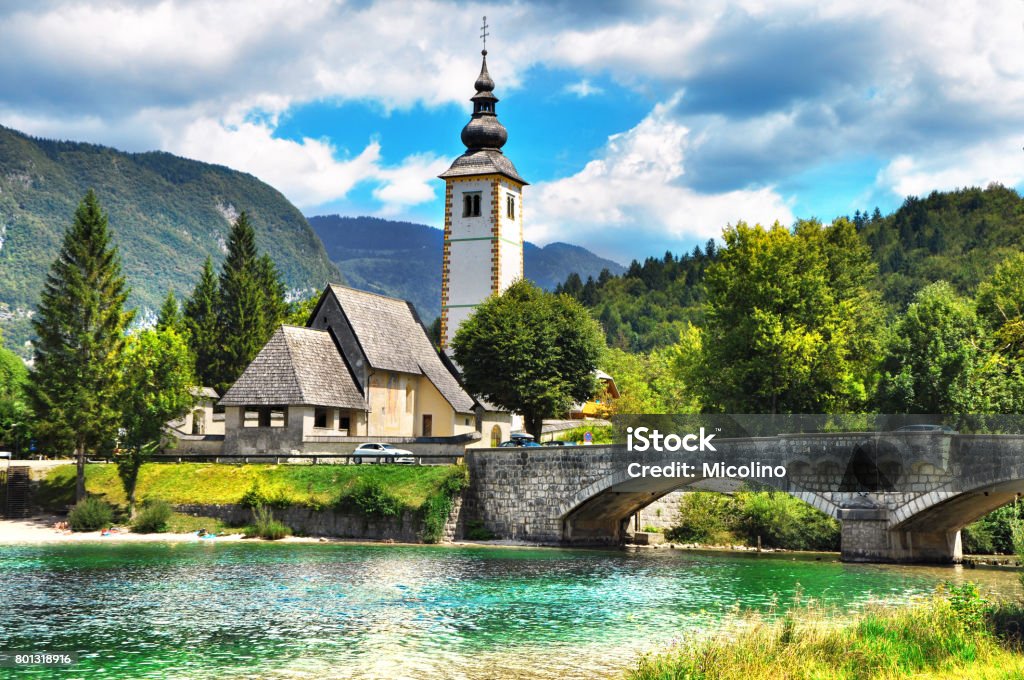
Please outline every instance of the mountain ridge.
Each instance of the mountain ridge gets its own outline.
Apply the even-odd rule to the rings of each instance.
[[[251,174],[158,151],[131,153],[96,144],[36,138],[0,125],[0,321],[5,344],[25,353],[24,343],[32,336],[30,321],[43,282],[81,198],[90,187],[96,191],[122,259],[123,270],[132,290],[128,304],[144,311],[156,309],[171,287],[181,299],[192,291],[206,255],[221,262],[231,220],[244,209],[255,227],[259,249],[272,255],[288,288],[296,294],[310,293],[341,277],[301,212],[277,190]]]

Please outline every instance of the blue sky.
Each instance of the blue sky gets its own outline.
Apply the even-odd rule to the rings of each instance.
[[[860,209],[894,210],[906,195],[997,182],[1020,188],[1024,175],[1024,2],[901,2],[778,0],[679,2],[332,2],[143,0],[134,2],[51,0],[0,5],[0,124],[41,136],[90,141],[133,151],[159,149],[248,171],[277,187],[307,214],[368,214],[441,225],[443,184],[434,178],[463,150],[459,141],[480,61],[479,18],[489,16],[489,69],[497,84],[498,115],[510,132],[505,151],[530,183],[525,198],[526,236],[537,243],[568,240],[618,261],[692,248],[738,220],[766,223],[813,216],[826,220]]]

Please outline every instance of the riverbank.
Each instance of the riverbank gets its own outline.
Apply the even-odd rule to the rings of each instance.
[[[115,533],[105,533],[100,531],[80,532],[56,529],[54,525],[66,519],[57,515],[46,515],[23,519],[0,519],[0,545],[37,545],[67,544],[101,542],[106,543],[170,543],[193,542],[233,542],[244,541],[248,543],[266,542],[303,544],[320,543],[351,545],[387,545],[424,547],[422,543],[403,542],[388,539],[376,540],[365,540],[334,537],[308,536],[289,536],[272,541],[254,537],[246,537],[237,530],[227,528],[228,533],[218,533],[207,538],[198,537],[195,531],[150,533],[136,533],[125,527],[119,527]],[[538,546],[520,541],[472,541],[460,540],[437,544],[433,547],[449,547],[458,548],[473,547],[535,550]]]
[[[778,618],[756,613],[739,616],[710,637],[694,636],[661,653],[645,655],[628,677],[632,680],[666,680],[679,678],[709,680],[743,680],[805,678],[842,679],[914,677],[920,679],[957,678],[1024,678],[1024,658],[1020,639],[1024,610],[1019,602],[993,603],[982,597],[972,583],[957,586],[942,586],[936,595],[901,608],[871,607],[851,620],[836,611],[812,605],[794,609]]]

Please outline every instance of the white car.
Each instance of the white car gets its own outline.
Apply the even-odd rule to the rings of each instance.
[[[354,450],[352,459],[355,464],[361,464],[364,459],[375,459],[378,464],[388,463],[397,464],[416,464],[416,458],[411,451],[397,448],[390,444],[382,443],[365,443],[360,445]]]

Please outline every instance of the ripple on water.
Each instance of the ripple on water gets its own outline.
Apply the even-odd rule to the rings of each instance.
[[[203,544],[103,544],[99,545],[5,546],[0,551],[0,593],[8,619],[0,641],[4,649],[78,651],[83,657],[78,666],[61,671],[65,677],[84,677],[100,671],[109,677],[396,678],[590,678],[617,673],[634,663],[638,653],[665,645],[685,633],[712,630],[735,606],[784,609],[797,593],[852,611],[872,601],[903,601],[931,590],[944,579],[964,580],[964,570],[849,565],[773,556],[710,555],[677,551],[635,552],[333,545]],[[968,574],[988,588],[1017,593],[1016,575],[977,570]]]

